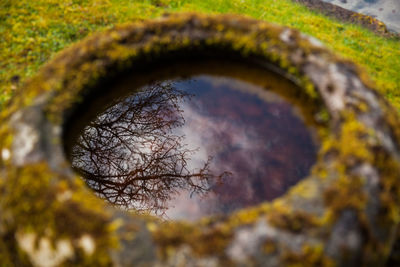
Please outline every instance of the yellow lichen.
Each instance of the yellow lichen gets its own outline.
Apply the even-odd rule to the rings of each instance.
[[[318,246],[311,246],[305,245],[300,253],[287,252],[283,257],[283,261],[285,264],[285,266],[295,267],[306,266],[332,267],[335,266],[334,262],[328,257],[324,253],[324,249],[322,245]]]
[[[340,125],[327,129],[332,119],[324,107],[317,90],[301,70],[301,63],[292,62],[289,56],[294,46],[279,42],[282,28],[261,22],[257,23],[244,18],[234,17],[237,25],[244,25],[236,28],[229,26],[230,17],[209,17],[202,15],[189,14],[174,17],[162,22],[140,23],[122,26],[107,32],[95,35],[60,54],[24,87],[23,93],[17,96],[0,115],[0,152],[7,148],[12,154],[11,146],[13,131],[8,125],[10,117],[14,112],[31,104],[35,98],[49,91],[53,93],[46,103],[45,111],[50,122],[57,125],[63,123],[65,111],[81,101],[83,93],[95,87],[106,75],[112,75],[162,55],[190,48],[197,49],[214,49],[218,53],[224,50],[239,54],[243,57],[254,56],[269,63],[273,63],[283,71],[292,75],[302,90],[282,93],[302,104],[309,113],[304,116],[316,125],[321,144],[318,160],[311,176],[285,196],[271,204],[264,204],[225,216],[205,219],[195,223],[183,222],[161,222],[144,215],[130,214],[130,218],[137,218],[147,222],[146,226],[163,258],[171,256],[182,246],[188,246],[196,257],[220,256],[224,254],[238,228],[247,225],[251,226],[264,219],[281,231],[306,234],[329,230],[343,209],[351,208],[362,214],[369,201],[364,189],[366,177],[352,176],[348,170],[358,162],[366,162],[378,167],[382,178],[380,200],[387,213],[380,214],[383,223],[391,226],[400,221],[399,210],[399,163],[384,153],[377,153],[374,149],[379,144],[373,130],[360,123],[352,110],[340,115]],[[110,249],[120,246],[120,239],[133,240],[141,227],[126,225],[125,221],[113,220],[112,213],[102,201],[90,193],[81,179],[56,172],[45,162],[18,167],[13,165],[3,157],[1,161],[5,178],[0,180],[1,225],[13,226],[5,230],[11,236],[17,230],[25,235],[34,233],[37,239],[47,238],[57,246],[59,240],[70,240],[76,260],[88,265],[106,265],[111,263]],[[282,259],[287,265],[304,264],[310,266],[331,266],[331,260],[326,257],[322,246],[304,245],[302,253],[295,253],[287,248]],[[325,208],[325,217],[319,218],[314,214],[295,209],[293,194],[303,200],[316,199],[319,187],[325,189],[320,192]],[[317,53],[326,60],[348,64],[329,52],[311,45],[299,33],[293,33],[294,45],[307,55]],[[28,262],[26,253],[0,241],[0,256],[9,261],[14,257],[21,259],[22,264]],[[202,41],[191,39],[190,31],[183,31],[194,20],[199,21],[204,35]],[[394,135],[400,141],[399,119],[388,110],[388,119]],[[336,158],[329,167],[324,164],[324,160],[332,152]],[[265,252],[272,253],[278,251],[272,244],[265,244]],[[365,85],[369,85],[363,71],[356,70]],[[123,226],[129,228],[121,238],[117,233]],[[369,108],[362,105],[358,108],[363,112],[367,112]],[[173,39],[170,34],[172,30],[180,32]],[[368,246],[380,246],[373,239]],[[365,218],[361,217],[366,228]],[[388,106],[382,101],[382,107]]]

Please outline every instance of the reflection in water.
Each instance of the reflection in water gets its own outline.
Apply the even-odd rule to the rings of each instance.
[[[170,80],[151,84],[142,88],[139,92],[119,100],[87,125],[79,137],[71,152],[72,165],[86,180],[87,184],[102,197],[115,204],[125,208],[151,212],[172,219],[196,219],[205,215],[216,214],[225,214],[237,209],[250,206],[282,195],[288,188],[307,175],[309,169],[315,160],[315,147],[309,132],[302,121],[295,112],[292,106],[276,95],[253,85],[235,79],[202,75],[184,79]]]

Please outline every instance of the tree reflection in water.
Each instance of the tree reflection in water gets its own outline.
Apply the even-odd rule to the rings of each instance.
[[[143,88],[139,92],[118,101],[86,126],[72,149],[71,158],[74,169],[84,177],[88,185],[109,202],[127,209],[132,209],[172,218],[196,219],[202,216],[218,213],[226,213],[278,197],[299,180],[304,177],[315,160],[315,146],[308,130],[291,105],[278,96],[251,84],[232,79],[203,75],[184,80],[175,80],[154,83]]]
[[[127,208],[157,212],[161,212],[168,208],[164,204],[180,189],[190,190],[191,193],[202,194],[208,190],[210,179],[219,180],[229,173],[225,172],[214,176],[209,169],[211,157],[199,168],[192,170],[187,169],[190,156],[196,153],[196,149],[190,149],[187,144],[183,143],[184,137],[173,133],[174,128],[182,127],[185,121],[182,115],[181,104],[192,96],[188,93],[173,87],[170,83],[156,83],[123,100],[110,108],[88,124],[72,151],[72,167],[85,178],[89,186],[101,196],[113,204]]]

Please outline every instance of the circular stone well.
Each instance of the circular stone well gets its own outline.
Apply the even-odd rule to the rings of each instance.
[[[122,26],[94,35],[62,52],[32,78],[1,114],[0,135],[1,166],[0,187],[0,258],[3,264],[47,266],[67,265],[166,266],[213,266],[244,265],[283,266],[294,264],[302,264],[307,266],[362,265],[382,266],[387,260],[396,238],[399,217],[399,123],[397,114],[382,97],[378,95],[364,73],[351,63],[337,57],[318,41],[294,30],[243,17],[222,15],[175,14],[168,17]],[[148,70],[154,71],[156,66],[169,66],[188,59],[191,63],[201,59],[229,60],[271,72],[296,85],[276,93],[300,110],[302,120],[313,127],[319,146],[316,158],[307,177],[302,177],[275,197],[222,214],[206,216],[194,221],[166,221],[146,213],[126,211],[116,208],[97,196],[76,173],[64,153],[85,127],[93,104],[96,110],[113,102],[99,104],[98,96],[110,93],[111,85],[129,75],[144,79],[144,86]]]
[[[312,136],[317,134],[311,128],[315,123],[308,118],[308,123],[301,115],[301,104],[281,95],[300,90],[296,85],[281,76],[249,63],[231,60],[191,59],[189,54],[184,62],[153,65],[143,68],[137,76],[134,72],[107,87],[107,93],[92,98],[78,106],[64,128],[67,153],[74,169],[98,195],[111,203],[124,209],[154,214],[166,219],[184,219],[193,221],[208,215],[223,214],[272,200],[282,195],[301,179],[307,176],[316,159],[316,146]]]

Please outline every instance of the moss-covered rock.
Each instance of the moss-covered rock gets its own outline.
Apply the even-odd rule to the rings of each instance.
[[[399,207],[400,179],[398,117],[391,107],[374,90],[366,75],[351,63],[339,58],[325,48],[316,40],[291,29],[237,16],[209,16],[193,14],[183,14],[122,26],[93,36],[67,49],[48,64],[31,80],[0,115],[1,176],[0,181],[0,257],[2,261],[22,265],[52,266],[63,265],[147,265],[158,266],[173,265],[206,266],[234,264],[275,266],[304,264],[317,266],[382,265],[390,253],[400,219]],[[62,149],[62,129],[70,113],[82,100],[95,92],[99,84],[127,70],[133,71],[142,65],[189,54],[206,56],[215,55],[230,56],[276,70],[299,85],[301,90],[288,93],[307,107],[304,111],[315,122],[321,143],[318,159],[309,177],[295,186],[284,196],[272,202],[236,212],[228,216],[205,218],[197,222],[162,222],[155,218],[119,211],[95,196],[71,169]]]

